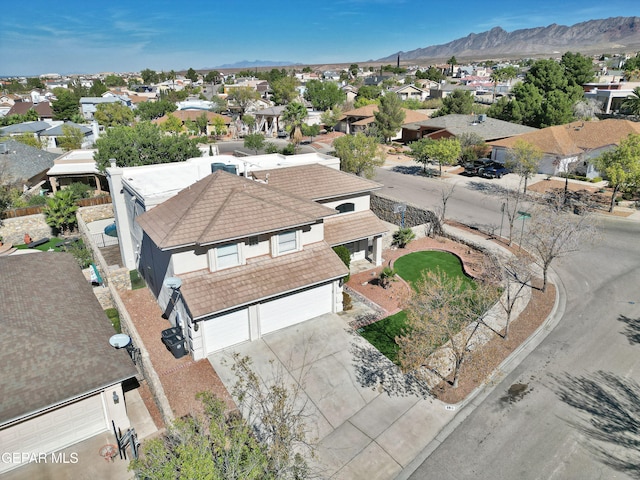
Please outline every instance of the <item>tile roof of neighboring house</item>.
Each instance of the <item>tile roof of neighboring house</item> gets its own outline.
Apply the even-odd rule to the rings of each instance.
[[[216,118],[221,118],[225,121],[225,125],[229,125],[232,121],[230,117],[222,115],[212,112],[201,110],[177,110],[169,114],[179,119],[183,122],[189,120],[194,121],[203,114],[206,114],[208,122],[212,122]],[[169,113],[159,118],[152,120],[152,123],[160,124],[165,122],[168,118]]]
[[[371,104],[352,110],[345,112],[341,118],[343,120],[349,117],[362,117],[363,119],[372,120],[374,119],[374,113],[378,111],[378,105],[374,104]],[[410,123],[422,121],[429,119],[429,116],[423,113],[408,109],[402,108],[405,113],[405,123]],[[355,123],[353,124],[365,124],[365,123]],[[369,120],[366,124],[371,122]]]
[[[14,140],[9,139],[1,143],[6,144],[7,153],[0,154],[0,168],[6,164],[5,172],[8,178],[6,180],[10,182],[19,182],[23,183],[34,177],[47,171],[54,165],[54,161],[60,154],[47,152],[40,149],[23,144]]]
[[[322,283],[347,275],[348,271],[344,264],[324,241],[304,246],[304,250],[279,256],[274,258],[267,255],[248,260],[246,265],[235,267],[212,273],[207,269],[181,275],[182,283],[181,292],[194,318],[198,318],[265,299],[298,289]]]
[[[603,121],[587,122],[578,121],[568,124],[549,127],[532,132],[492,142],[489,145],[500,147],[512,148],[517,140],[526,141],[540,148],[544,153],[552,155],[569,156],[577,155],[586,151],[618,144],[631,133],[640,134],[640,124],[626,120],[608,119]]]
[[[51,106],[49,102],[42,102],[35,104],[31,102],[16,102],[12,107],[7,113],[6,116],[17,114],[23,115],[27,113],[29,109],[34,109],[40,118],[53,118],[53,112]]]
[[[44,121],[31,121],[29,122],[24,122],[16,124],[9,125],[5,127],[0,128],[0,134],[9,134],[32,133],[39,133],[52,127],[51,123]]]
[[[135,376],[137,371],[125,350],[117,350],[110,346],[109,339],[115,332],[74,258],[66,253],[45,252],[0,257],[0,325],[4,333],[0,339],[0,390],[2,394],[0,405],[0,425],[97,390]]]
[[[78,129],[83,133],[81,134],[87,135],[92,133],[92,129],[84,125],[74,123],[74,122],[67,121],[62,124],[55,127],[50,128],[46,130],[39,135],[44,136],[61,136],[65,134],[63,127],[66,126]]]
[[[328,218],[324,222],[324,240],[331,246],[340,245],[369,237],[386,233],[389,229],[372,211],[368,210],[362,212],[343,214]]]
[[[434,131],[446,130],[454,136],[458,136],[464,133],[475,133],[486,141],[494,140],[530,132],[538,131],[535,128],[508,122],[488,117],[484,117],[484,121],[478,121],[478,115],[449,114],[440,117],[430,118],[426,120],[415,122],[411,122],[405,121],[402,128],[416,131],[423,127],[427,127]]]
[[[271,107],[264,109],[255,111],[253,114],[255,116],[280,116],[286,108],[286,106],[273,106],[275,107]]]
[[[313,202],[270,187],[264,184],[222,171],[218,171],[189,186],[168,200],[137,217],[137,221],[158,247],[164,249],[186,245],[200,245],[285,229],[300,225],[311,224],[322,218],[336,214],[336,211]]]
[[[254,176],[265,180],[268,173],[268,185],[298,197],[316,201],[320,201],[341,196],[366,192],[382,188],[381,184],[355,175],[318,164],[308,164],[254,172]]]

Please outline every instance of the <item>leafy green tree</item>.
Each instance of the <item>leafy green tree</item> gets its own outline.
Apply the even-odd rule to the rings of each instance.
[[[60,87],[52,89],[57,100],[52,101],[51,105],[54,115],[54,120],[70,121],[74,114],[79,113],[79,98],[70,90]]]
[[[196,130],[197,134],[201,134],[202,135],[207,133],[208,120],[208,116],[204,111],[203,113],[196,117],[195,121],[194,121],[196,128],[197,126]]]
[[[336,152],[336,156],[340,158],[340,166],[341,170],[369,178],[375,177],[375,167],[379,167],[383,165],[385,160],[385,154],[375,137],[369,137],[362,133],[358,133],[355,135],[346,135],[335,139],[333,144]]]
[[[308,116],[308,112],[306,108],[303,104],[297,102],[293,102],[288,104],[282,114],[282,121],[291,128],[290,133],[290,137],[295,147],[302,141],[302,135],[301,126]]]
[[[355,101],[354,104],[354,108],[360,108],[369,105],[379,105],[380,103],[380,99],[368,99],[364,97],[358,96]]]
[[[248,87],[239,87],[231,89],[231,90],[228,96],[228,100],[232,101],[238,106],[240,110],[240,114],[243,115],[250,104],[255,101],[260,99],[260,93],[256,90],[252,88]]]
[[[221,77],[220,71],[214,70],[213,71],[209,71],[204,77],[204,81],[208,83],[215,84]]]
[[[382,90],[380,86],[374,85],[369,86],[365,85],[358,89],[358,97],[366,98],[367,99],[374,100],[380,97]]]
[[[108,89],[105,85],[100,79],[95,79],[89,91],[89,96],[98,97],[102,96],[102,94],[108,91]]]
[[[320,118],[322,123],[328,131],[332,131],[337,123],[339,122],[342,117],[342,110],[337,106],[332,109],[326,111],[322,113]]]
[[[626,188],[630,187],[637,188],[640,186],[640,134],[631,134],[620,142],[619,146],[602,154],[596,161],[597,167],[604,175],[613,189],[609,211],[612,212],[615,204],[615,199],[621,188]]]
[[[219,116],[215,116],[217,117],[214,117],[211,123],[214,134],[217,137],[226,133],[227,128],[223,117]]]
[[[76,198],[73,191],[67,190],[62,190],[57,192],[54,196],[47,199],[47,203],[43,209],[43,213],[45,216],[46,223],[57,231],[65,233],[73,230],[77,224],[76,212],[79,207],[75,204]]]
[[[640,116],[640,87],[635,87],[630,95],[629,94],[622,104],[622,108],[626,111],[633,115]]]
[[[277,79],[270,83],[270,86],[273,93],[273,99],[276,104],[281,105],[286,105],[298,97],[298,93],[296,89],[298,85],[298,80],[294,77],[286,76]]]
[[[441,70],[438,69],[431,65],[427,70],[418,70],[416,73],[416,79],[426,79],[440,83],[441,81],[446,79],[446,75],[443,74]]]
[[[466,161],[472,161],[486,156],[490,152],[490,148],[481,136],[473,132],[465,132],[457,136],[461,146],[461,160]]]
[[[39,89],[45,89],[46,87],[43,81],[38,77],[28,77],[26,80],[26,86],[28,90]]]
[[[149,122],[140,122],[132,127],[122,126],[116,126],[109,129],[96,141],[97,151],[94,156],[98,169],[103,172],[110,166],[110,159],[115,159],[117,166],[122,167],[154,164],[184,161],[188,159],[201,156],[201,152],[197,146],[197,141],[190,139],[185,135],[171,136],[165,136],[159,127]]]
[[[255,129],[256,124],[256,120],[254,116],[246,114],[242,116],[242,121],[248,128],[250,133]]]
[[[310,80],[306,85],[306,89],[303,97],[310,102],[316,110],[325,111],[332,108],[337,105],[343,103],[346,97],[345,93],[334,82],[322,82],[318,80]]]
[[[544,154],[538,147],[528,142],[521,140],[517,140],[512,148],[508,150],[505,166],[521,177],[524,181],[523,193],[526,193],[527,185],[528,180],[534,176],[538,171],[539,166]]]
[[[567,52],[562,56],[560,64],[563,68],[568,79],[569,85],[575,85],[581,87],[586,83],[592,82],[594,79],[594,72],[592,59],[579,53]]]
[[[412,110],[416,110],[424,108],[423,103],[423,102],[416,98],[409,98],[405,100],[402,100],[402,107],[406,109]]]
[[[264,148],[265,142],[265,138],[263,134],[259,133],[252,133],[244,136],[244,147],[249,149],[254,150],[255,154],[257,155],[260,149]]]
[[[404,121],[405,117],[405,113],[402,108],[402,102],[396,94],[390,93],[381,97],[378,111],[374,112],[375,121],[374,122],[377,129],[386,142],[389,142],[392,138],[396,136]]]
[[[31,133],[26,132],[18,135],[12,136],[11,139],[32,147],[42,149],[43,147],[43,142],[39,138],[35,136]]]
[[[460,89],[456,89],[442,100],[443,106],[433,116],[442,116],[452,114],[462,114],[466,115],[471,114],[474,110],[474,96],[472,92]]]
[[[155,70],[147,69],[149,68],[145,69],[140,72],[140,76],[141,76],[144,84],[147,85],[155,84],[159,83],[159,78],[158,74]]]
[[[89,95],[89,88],[83,85],[83,83],[79,80],[81,79],[77,79],[72,81],[68,84],[68,90],[71,91],[78,100],[82,97]]]
[[[640,69],[640,53],[639,53],[634,57],[630,57],[632,58],[627,59],[623,67],[623,68],[626,72]]]
[[[359,71],[359,66],[356,64],[351,64],[348,70],[352,77],[356,77]]]
[[[569,123],[575,119],[573,106],[575,103],[568,94],[561,91],[553,91],[547,93],[546,97],[541,106],[536,122],[539,128],[544,128],[549,126],[558,125]]]
[[[320,125],[316,124],[310,125],[304,124],[303,123],[301,127],[302,129],[302,134],[311,138],[312,143],[313,142],[313,138],[319,134],[321,129],[320,130]]]
[[[208,392],[202,392],[196,396],[202,402],[204,411],[202,415],[194,415],[175,420],[162,436],[145,441],[142,446],[142,455],[131,463],[131,468],[135,473],[137,478],[160,479],[239,479],[256,480],[274,478],[269,471],[266,445],[259,442],[248,424],[237,414],[225,415],[226,404]]]
[[[136,112],[140,120],[151,120],[159,118],[168,113],[175,111],[177,108],[176,103],[165,100],[161,100],[154,102],[143,102],[137,105]]]
[[[194,83],[198,81],[198,74],[194,69],[190,67],[187,71],[184,77],[190,80]]]
[[[32,121],[36,121],[40,118],[38,114],[32,107],[24,114],[14,114],[2,117],[0,117],[0,126],[6,126],[26,122]]]
[[[105,77],[104,84],[108,87],[121,87],[126,85],[126,81],[120,76],[114,74],[110,74]]]
[[[134,119],[134,113],[132,109],[118,102],[114,103],[104,103],[96,105],[96,111],[94,114],[94,119],[101,125],[108,127],[119,125],[130,125]]]
[[[63,149],[63,151],[67,151],[81,148],[84,139],[84,135],[80,129],[76,127],[69,125],[63,125],[62,127],[63,135],[59,137],[57,141],[59,147]]]
[[[177,117],[169,113],[167,116],[166,120],[159,125],[160,129],[164,132],[172,133],[172,134],[176,135],[183,131],[184,129],[182,121]],[[193,125],[192,131],[196,129],[195,125]]]
[[[442,165],[454,165],[460,157],[461,153],[461,148],[459,140],[455,138],[443,138],[436,140],[428,138],[424,138],[411,144],[417,143],[422,144],[418,147],[421,154],[419,162],[427,161],[423,159],[429,159],[438,163],[440,177],[442,174]]]

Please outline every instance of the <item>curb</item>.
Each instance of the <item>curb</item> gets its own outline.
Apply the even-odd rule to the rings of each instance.
[[[394,480],[407,480],[420,466],[475,409],[498,386],[502,379],[514,370],[548,335],[556,327],[563,315],[566,307],[566,292],[563,282],[551,267],[549,274],[556,288],[556,297],[552,310],[543,323],[518,347],[499,365],[484,383],[475,389],[463,401],[451,406],[456,410],[460,411],[435,436],[419,454],[396,476]]]

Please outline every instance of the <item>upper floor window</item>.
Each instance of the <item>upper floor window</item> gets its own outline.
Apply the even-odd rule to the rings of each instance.
[[[216,248],[216,265],[218,269],[230,267],[234,266],[239,265],[240,262],[238,245],[239,244],[235,243],[221,246]]]
[[[351,212],[355,211],[355,204],[350,202],[346,203],[344,203],[337,206],[336,209],[339,213],[344,213]]]
[[[278,253],[282,253],[290,251],[293,251],[297,249],[297,242],[296,231],[288,231],[278,235]]]

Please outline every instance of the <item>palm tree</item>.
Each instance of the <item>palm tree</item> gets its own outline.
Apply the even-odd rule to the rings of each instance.
[[[626,100],[622,103],[622,107],[627,110],[633,115],[640,116],[640,87],[634,87],[632,94],[628,95]]]
[[[296,149],[302,139],[302,134],[301,127],[308,115],[307,109],[303,104],[296,102],[290,102],[282,113],[282,121],[291,127],[290,137]]]

